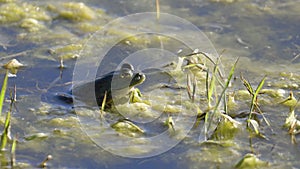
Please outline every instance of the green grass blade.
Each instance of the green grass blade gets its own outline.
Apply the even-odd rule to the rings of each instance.
[[[256,103],[257,97],[264,84],[266,77],[266,75],[260,82],[256,89],[254,95],[253,93],[252,100],[250,109],[250,113],[249,118],[251,118],[254,107]]]
[[[101,111],[104,111],[107,97],[107,92],[106,90],[104,96],[101,107]]]
[[[205,78],[206,82],[205,80],[206,84],[206,94],[208,102],[209,107],[208,105],[209,108],[210,106],[210,99],[209,94],[210,96],[209,91],[209,71],[207,71],[206,74],[206,80]]]
[[[8,76],[8,71],[7,71],[4,78],[2,87],[0,97],[0,116],[2,115],[3,101],[4,103],[5,94],[7,86]]]
[[[1,151],[5,150],[5,148],[7,143],[8,137],[9,139],[10,130],[11,114],[13,105],[13,101],[14,101],[12,97],[12,92],[11,95],[11,99],[10,108],[8,112],[7,113],[5,122],[3,131],[1,137],[1,142],[0,149]]]
[[[104,112],[107,98],[107,91],[105,91],[103,100],[101,105],[100,114],[100,118],[103,119],[104,118],[105,110]]]
[[[229,86],[231,80],[235,71],[236,66],[238,62],[239,58],[235,61],[235,62],[231,69],[229,73],[229,76],[228,77],[225,85],[220,96],[219,97],[218,102],[215,108],[216,110],[219,105],[222,99],[221,99],[225,94],[226,91]]]
[[[192,99],[193,97],[192,101],[194,102],[196,93],[197,85],[197,81],[195,76],[193,76],[193,88]]]
[[[265,75],[264,77],[260,82],[255,91],[255,93],[253,93],[250,109],[250,111],[247,122],[247,124],[248,128],[251,124],[253,126],[256,134],[260,132],[256,131],[258,130],[254,124],[254,123],[252,122],[256,120],[252,120],[253,111],[255,106],[260,110],[258,107],[257,102],[256,104],[257,100],[257,97],[264,84],[266,77]],[[262,115],[264,119],[268,126],[269,125],[270,127],[270,124],[264,116],[262,112],[260,112]]]
[[[13,140],[13,141],[11,149],[11,166],[14,167],[15,166],[16,158],[16,152],[17,140],[17,136],[15,136]]]
[[[258,109],[258,111],[262,116],[264,120],[268,126],[271,126],[268,120],[267,119],[264,115],[262,111],[258,106],[259,105],[255,104],[257,109]]]
[[[5,150],[6,145],[7,143],[9,131],[10,123],[10,119],[11,113],[10,110],[7,114],[5,122],[5,124],[1,137],[1,143],[0,147],[1,151]]]
[[[11,153],[14,154],[15,154],[17,141],[17,137],[15,136],[13,140],[12,146],[11,149]]]
[[[209,86],[207,94],[208,100],[209,110],[211,107],[211,103],[210,105],[212,97],[212,96],[214,92],[216,89],[216,81],[217,75],[218,69],[219,71],[218,65],[220,61],[220,56],[217,61],[214,65],[214,69],[213,70],[212,75]],[[208,83],[208,75],[206,76],[207,80],[206,78],[207,82],[205,83]]]
[[[187,73],[187,92],[190,99],[191,100],[192,100],[192,96],[191,87],[191,78],[190,73]]]
[[[217,104],[215,106],[212,116],[211,120],[209,123],[207,128],[209,129],[211,125],[211,122],[212,122],[216,112],[217,112],[219,106],[221,102],[221,101],[225,94],[227,89],[229,86],[231,80],[235,71],[236,66],[238,62],[239,58],[238,58],[232,67],[229,73],[229,75],[227,79],[226,83],[222,91],[220,96],[219,97]]]
[[[256,106],[259,112],[262,116],[267,125],[270,126],[270,123],[269,122],[263,114],[263,113],[258,106],[256,102],[257,98],[258,95],[264,84],[266,77],[266,75],[261,81],[258,86],[254,94],[252,102],[253,105]],[[253,111],[254,107],[253,107],[251,112]]]
[[[262,88],[264,84],[266,77],[265,75],[264,77],[259,84],[254,94],[254,95],[256,98]]]
[[[210,106],[211,100],[215,86],[215,72],[214,72],[211,78],[211,79],[208,90],[208,94],[207,98],[208,96],[209,107],[210,109],[211,104]]]

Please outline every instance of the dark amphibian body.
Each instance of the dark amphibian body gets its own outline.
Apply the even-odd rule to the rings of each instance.
[[[73,87],[69,94],[62,95],[58,96],[68,102],[73,102],[74,104],[82,102],[88,105],[97,106],[102,106],[103,101],[106,94],[106,99],[105,104],[108,108],[113,104],[113,100],[122,98],[126,98],[134,86],[136,86],[144,82],[146,78],[143,73],[135,73],[132,65],[126,63],[122,65],[121,70],[111,72],[102,76],[94,81],[87,82],[79,84]]]

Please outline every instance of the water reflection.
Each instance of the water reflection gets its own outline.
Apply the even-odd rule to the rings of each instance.
[[[199,145],[193,138],[193,134],[198,133],[197,129],[192,131],[188,137],[176,147],[168,152],[157,157],[137,160],[125,159],[111,155],[97,147],[81,132],[78,121],[72,111],[63,109],[65,105],[61,105],[57,100],[49,101],[56,91],[66,91],[71,85],[65,84],[72,80],[74,59],[68,56],[75,56],[79,51],[75,48],[54,54],[48,53],[49,49],[63,47],[70,44],[84,44],[90,33],[94,30],[104,25],[113,18],[138,12],[155,11],[155,1],[133,1],[103,2],[88,0],[84,2],[88,7],[105,11],[103,20],[84,21],[79,23],[58,17],[44,23],[47,29],[40,32],[28,32],[18,26],[18,22],[14,23],[0,23],[0,47],[1,63],[6,63],[9,55],[26,51],[25,53],[15,58],[29,66],[19,72],[17,78],[10,79],[10,84],[17,84],[19,99],[17,106],[19,111],[13,114],[15,122],[12,127],[13,133],[22,133],[19,135],[28,135],[41,132],[48,133],[50,137],[31,141],[20,142],[17,156],[19,161],[25,161],[32,165],[42,160],[45,155],[49,153],[53,155],[55,159],[50,163],[54,168],[59,167],[108,168],[112,166],[116,168],[143,168],[163,168],[167,167],[176,168],[198,168],[199,166],[227,168],[231,168],[244,153],[250,151],[247,134],[241,134],[234,139],[236,145],[228,147],[209,145]],[[268,74],[270,87],[288,90],[299,91],[299,87],[294,88],[282,86],[278,87],[280,82],[289,83],[298,83],[298,74],[300,46],[299,33],[299,13],[300,5],[299,1],[285,1],[275,2],[270,0],[264,1],[247,1],[219,2],[207,0],[197,1],[192,0],[186,1],[168,1],[160,2],[162,12],[170,13],[188,20],[203,30],[216,47],[219,52],[226,48],[224,63],[229,68],[233,62],[232,57],[241,56],[239,71],[246,72],[248,78],[256,85],[263,74]],[[281,128],[288,110],[285,107],[265,104],[263,108],[271,122],[273,131],[269,133],[269,129],[265,129],[269,140],[254,139],[254,148],[262,155],[263,159],[281,167],[298,167],[299,163],[296,158],[299,154],[299,149],[289,143],[286,131]],[[39,6],[52,16],[57,14],[47,9],[48,5],[60,6],[61,1],[54,0],[43,2],[28,0],[27,3]],[[108,60],[116,60],[115,56],[120,55],[129,51],[134,52],[139,49],[127,49],[117,46],[109,55]],[[61,56],[67,66],[63,71],[62,78],[52,86],[53,82],[61,76],[58,67]],[[103,71],[99,70],[100,74],[116,69],[117,65],[108,65],[103,62]],[[282,71],[293,72],[293,77],[279,76]],[[174,49],[182,49],[182,44],[172,44]],[[237,90],[243,88],[240,84],[234,84]],[[237,111],[242,111],[248,107],[243,106]],[[47,97],[43,99],[39,98],[45,93]],[[29,99],[34,96],[39,99]],[[28,158],[35,155],[34,159]]]

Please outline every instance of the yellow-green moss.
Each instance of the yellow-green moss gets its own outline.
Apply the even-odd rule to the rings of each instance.
[[[42,21],[47,21],[51,20],[51,18],[43,8],[31,4],[25,3],[17,4],[19,3],[8,3],[0,6],[0,22],[3,23],[7,23],[16,22],[21,20],[25,18],[30,18]]]
[[[31,32],[35,32],[43,28],[45,28],[44,24],[43,24],[37,20],[32,18],[26,18],[22,20],[20,24],[20,27],[24,28]]]
[[[21,6],[16,5],[18,4],[12,3],[7,3],[9,4],[4,4],[0,6],[0,22],[2,23],[6,23],[15,22],[20,20],[25,17],[25,15],[24,11]]]
[[[48,9],[54,12],[58,13],[59,17],[70,20],[76,21],[80,21],[91,20],[95,19],[97,15],[95,11],[90,8],[83,3],[71,2],[66,2],[68,3],[64,3],[59,6],[51,5],[48,6]]]

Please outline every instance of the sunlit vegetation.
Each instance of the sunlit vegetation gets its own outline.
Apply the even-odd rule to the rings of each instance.
[[[224,161],[222,153],[218,158],[212,151],[204,149],[219,147],[233,149],[239,146],[244,146],[241,153],[232,154],[241,157],[230,163],[233,168],[260,168],[272,166],[272,161],[260,156],[260,150],[254,145],[259,141],[271,141],[272,134],[276,134],[274,128],[280,126],[285,133],[289,136],[292,147],[298,143],[300,128],[300,122],[298,117],[299,101],[299,75],[285,72],[279,73],[280,80],[274,82],[268,74],[264,72],[252,78],[245,73],[240,73],[238,68],[241,58],[237,59],[231,63],[231,69],[224,73],[221,61],[226,56],[226,52],[222,52],[222,56],[211,56],[207,53],[197,50],[184,56],[179,55],[175,67],[171,73],[179,79],[185,79],[184,86],[163,86],[174,91],[184,89],[185,93],[183,100],[178,101],[176,97],[171,97],[175,104],[160,105],[160,101],[170,99],[157,96],[160,100],[154,101],[146,97],[148,93],[143,93],[137,88],[130,92],[128,103],[120,106],[125,111],[132,113],[144,113],[142,117],[154,117],[153,111],[161,111],[166,116],[165,120],[157,124],[159,128],[165,128],[170,134],[170,138],[180,132],[180,126],[174,115],[184,113],[176,104],[183,104],[187,107],[192,107],[197,115],[197,121],[192,131],[200,135],[194,151],[199,151],[199,156],[190,158],[194,160],[200,157],[202,152],[214,154],[205,160],[220,164]],[[18,32],[16,39],[24,41],[28,41],[33,44],[41,45],[39,56],[51,60],[56,59],[62,72],[68,68],[65,64],[70,60],[80,57],[80,51],[84,49],[84,45],[90,34],[98,30],[111,18],[104,10],[91,7],[84,3],[70,2],[62,2],[39,5],[11,0],[1,0],[0,5],[0,23]],[[76,118],[61,117],[59,112],[49,119],[44,117],[45,121],[54,126],[53,133],[45,133],[41,131],[32,131],[24,136],[18,133],[11,133],[15,122],[14,116],[17,92],[16,87],[9,85],[9,78],[14,77],[20,67],[25,66],[14,58],[2,67],[6,69],[2,82],[0,98],[0,118],[1,138],[0,142],[1,154],[1,165],[6,163],[5,167],[16,168],[27,167],[31,168],[38,167],[42,168],[46,167],[51,163],[52,155],[47,155],[42,162],[35,164],[28,162],[20,164],[22,160],[18,156],[18,146],[27,142],[39,140],[50,140],[53,135],[64,137],[79,137],[65,131],[62,127],[71,128],[75,126],[79,129]],[[146,137],[148,131],[129,119],[116,119],[109,125],[117,134],[133,137]],[[149,39],[132,36],[123,43],[128,46],[141,45],[151,42],[162,44],[171,43],[170,39],[160,36],[149,37]],[[238,44],[247,49],[251,48],[255,37],[261,36],[250,26],[245,29],[257,36],[241,37],[237,35],[234,37]],[[270,113],[265,110],[269,108],[279,107],[285,110],[282,121],[273,122],[270,118]],[[99,109],[100,120],[107,120],[107,117],[116,116],[112,110],[106,108],[107,99],[106,94]],[[273,10],[266,7],[255,11],[261,15],[263,11],[271,14],[285,6],[290,7],[289,2]],[[3,60],[29,54],[32,50],[3,56]],[[158,21],[160,19],[162,3],[158,0],[154,2]],[[121,31],[117,28],[111,28],[107,34],[114,35],[118,34],[130,35],[130,33]],[[239,145],[239,135],[245,134],[249,142],[248,146]],[[233,0],[210,0],[210,2],[230,5],[239,1]],[[40,114],[48,117],[48,106],[41,108]],[[5,50],[14,44],[0,42],[0,47]],[[296,62],[299,57],[299,50],[294,50],[295,55],[291,61]],[[229,27],[212,25],[221,30]],[[237,82],[241,85],[232,87],[232,83]],[[289,41],[294,37],[289,37],[281,41]],[[86,115],[89,111],[85,109],[81,115]],[[266,44],[266,39],[262,38],[261,43]],[[271,52],[265,47],[262,52]],[[248,6],[243,10],[254,10]],[[294,6],[294,12],[300,7]],[[299,47],[293,42],[295,48]],[[217,36],[211,33],[212,37]],[[188,142],[192,138],[187,138]]]

